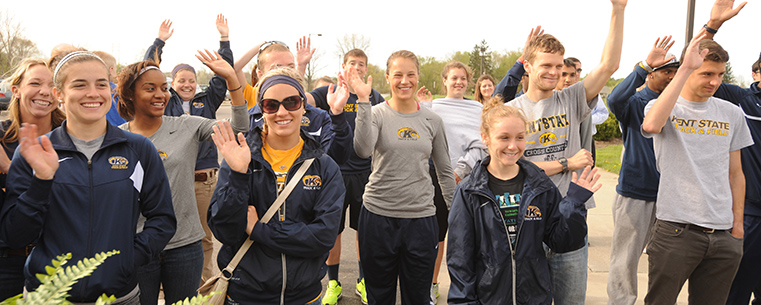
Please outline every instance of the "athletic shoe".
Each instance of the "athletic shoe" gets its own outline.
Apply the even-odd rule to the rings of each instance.
[[[437,283],[435,283],[431,285],[430,294],[431,304],[437,304],[438,298],[439,298],[439,294],[438,290],[439,284]]]
[[[329,305],[335,305],[342,296],[342,286],[335,280],[330,280],[326,290],[325,295],[322,299],[321,303]]]
[[[355,293],[362,298],[361,299],[362,304],[368,304],[366,292],[365,280],[363,277],[362,280],[358,282],[357,281]]]

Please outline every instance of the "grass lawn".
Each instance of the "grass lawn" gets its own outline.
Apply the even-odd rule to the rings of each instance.
[[[621,165],[621,153],[623,145],[621,144],[616,144],[614,145],[610,145],[599,147],[603,145],[601,145],[596,148],[596,166],[600,167],[610,172],[614,173],[619,174],[620,169]]]

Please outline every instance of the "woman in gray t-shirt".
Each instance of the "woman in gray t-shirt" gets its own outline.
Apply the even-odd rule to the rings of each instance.
[[[369,302],[380,304],[394,304],[396,299],[396,282],[399,277],[403,304],[425,304],[429,302],[429,294],[437,251],[438,237],[438,225],[435,217],[436,209],[433,202],[434,189],[431,181],[428,159],[432,158],[447,207],[451,205],[455,184],[451,167],[443,122],[441,118],[430,110],[419,105],[415,98],[419,74],[419,64],[416,56],[410,51],[396,51],[387,60],[386,79],[391,86],[392,98],[385,102],[372,107],[369,101],[372,79],[365,82],[358,76],[356,70],[349,70],[349,83],[359,97],[354,144],[357,155],[363,158],[372,157],[372,171],[363,197],[364,205],[360,213],[358,233],[360,258],[365,272],[365,283]]]

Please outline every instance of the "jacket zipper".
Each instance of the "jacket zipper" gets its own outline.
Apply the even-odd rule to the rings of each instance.
[[[89,177],[90,199],[89,201],[90,209],[88,225],[89,226],[88,230],[89,234],[88,233],[87,253],[86,257],[91,255],[92,249],[92,238],[93,224],[92,226],[94,210],[93,185],[92,163],[91,159],[87,159],[87,165]],[[85,295],[86,292],[85,289],[87,285],[84,282],[89,280],[85,278],[81,287],[80,291],[80,295]]]
[[[280,305],[284,305],[284,296],[286,288],[287,282],[287,272],[286,255],[283,253],[281,253],[282,277],[283,277],[282,284],[280,300]],[[278,197],[282,191],[285,187],[289,181],[288,182],[288,177],[293,168],[297,166],[301,166],[302,161],[297,163],[297,159],[291,166],[286,174],[282,187],[279,187],[277,191]],[[286,203],[285,200],[279,210],[279,221],[285,221],[285,211]]]
[[[512,287],[512,304],[517,305],[517,301],[516,297],[517,291],[517,269],[515,255],[515,250],[510,240],[509,236],[509,232],[505,223],[504,217],[501,212],[495,200],[488,196],[488,194],[481,194],[483,196],[489,199],[496,211],[500,218],[505,232],[508,239],[508,244],[511,254],[511,265]],[[520,234],[522,230],[523,226],[521,224],[516,235],[515,243],[516,247]],[[522,200],[520,205],[528,206],[528,202],[524,205]],[[518,217],[520,218],[521,213],[519,212],[523,209],[519,209]],[[533,200],[535,196],[531,196],[529,201]]]

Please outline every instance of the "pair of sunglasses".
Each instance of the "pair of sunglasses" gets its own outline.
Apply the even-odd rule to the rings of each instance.
[[[303,99],[300,95],[295,95],[284,98],[281,102],[275,99],[263,99],[260,104],[263,112],[265,113],[272,114],[277,113],[281,105],[288,111],[294,111],[298,110],[302,107]]]

